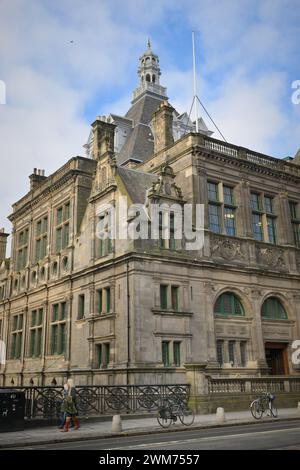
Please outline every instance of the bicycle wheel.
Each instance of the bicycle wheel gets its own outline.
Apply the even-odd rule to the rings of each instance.
[[[188,426],[192,425],[194,421],[195,417],[193,410],[189,409],[190,408],[186,408],[182,410],[183,411],[179,414],[179,418],[182,424]]]
[[[272,401],[270,409],[272,416],[276,418],[278,416],[278,412],[277,408]]]
[[[171,425],[172,421],[171,412],[166,408],[161,408],[163,409],[159,410],[157,418],[158,422],[162,428],[167,428]]]
[[[250,406],[250,410],[252,415],[255,419],[261,419],[262,415],[263,415],[263,411],[259,400],[254,400],[251,404]]]

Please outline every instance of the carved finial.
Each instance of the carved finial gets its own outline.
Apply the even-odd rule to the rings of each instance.
[[[147,45],[148,49],[151,49],[151,43],[150,38],[148,38]]]

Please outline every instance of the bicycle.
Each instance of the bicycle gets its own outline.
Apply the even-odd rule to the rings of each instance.
[[[277,408],[274,403],[275,398],[276,398],[274,394],[267,392],[269,393],[265,393],[253,401],[250,405],[250,409],[252,416],[256,419],[261,419],[264,414],[270,413],[269,416],[272,416],[276,418],[278,416],[278,412]]]
[[[183,425],[188,426],[192,425],[194,421],[195,417],[194,413],[191,409],[187,407],[185,403],[172,403],[168,400],[164,400],[164,406],[159,409],[157,419],[160,426],[164,428],[168,428],[171,424],[171,423],[175,424],[178,418]]]

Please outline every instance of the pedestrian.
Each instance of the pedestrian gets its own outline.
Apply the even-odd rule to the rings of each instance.
[[[77,431],[80,427],[78,417],[78,413],[76,399],[76,390],[72,379],[68,379],[66,385],[64,388],[64,396],[61,410],[65,415],[65,423],[61,432],[67,432],[70,424],[71,418],[73,418],[75,423],[75,428]]]
[[[64,383],[63,398],[61,404],[61,409],[59,429],[63,429],[64,425],[65,425],[66,417],[66,413],[64,410],[64,400],[68,390],[68,386],[66,382]]]

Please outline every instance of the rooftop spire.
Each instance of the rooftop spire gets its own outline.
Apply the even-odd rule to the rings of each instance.
[[[148,38],[147,45],[148,49],[151,50],[151,43],[150,38]]]

